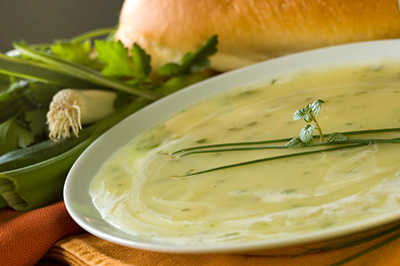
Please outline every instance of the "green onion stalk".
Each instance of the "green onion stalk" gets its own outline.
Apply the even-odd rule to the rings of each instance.
[[[20,211],[26,211],[47,205],[62,199],[63,186],[69,170],[78,157],[95,139],[124,118],[152,102],[183,88],[209,77],[210,73],[202,70],[209,65],[208,57],[216,53],[217,36],[212,36],[196,51],[185,53],[180,63],[168,63],[156,70],[152,69],[149,55],[135,43],[129,50],[119,41],[114,41],[112,35],[115,29],[106,28],[89,32],[72,39],[48,44],[39,44],[29,45],[23,42],[14,43],[14,50],[6,54],[0,54],[0,110],[5,110],[0,116],[0,157],[0,209],[7,207]],[[114,99],[108,102],[111,112],[104,117],[93,119],[106,107],[100,104],[96,111],[83,105],[82,97],[70,104],[71,109],[57,108],[64,111],[68,121],[77,120],[70,126],[60,119],[61,115],[56,116],[51,111],[56,96],[72,89],[87,93],[93,91],[112,92]],[[93,107],[95,100],[93,93],[87,102]],[[104,35],[109,35],[103,41],[97,37]],[[84,113],[92,116],[84,119]],[[52,130],[52,122],[54,126],[58,130]],[[59,119],[56,122],[49,118]],[[74,134],[70,136],[70,128]]]
[[[82,152],[98,137],[108,129],[130,114],[140,109],[149,103],[151,100],[143,99],[139,99],[126,107],[116,112],[109,117],[89,127],[83,129],[79,138],[69,138],[56,143],[50,140],[41,143],[39,149],[44,151],[46,148],[51,147],[51,152],[40,154],[38,152],[35,154],[30,151],[25,152],[26,156],[20,155],[16,160],[20,162],[14,164],[12,170],[7,170],[0,173],[0,207],[8,206],[19,211],[25,211],[40,207],[62,199],[62,191],[66,176],[70,168]],[[57,149],[61,152],[57,155]],[[0,163],[0,169],[4,166]]]

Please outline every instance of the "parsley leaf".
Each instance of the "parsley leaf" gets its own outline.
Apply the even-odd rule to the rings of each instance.
[[[191,72],[196,72],[210,64],[208,57],[216,53],[217,49],[216,47],[218,43],[218,39],[216,35],[214,35],[207,40],[197,51],[193,52],[189,52],[184,55],[181,61],[181,64],[173,63],[168,63],[158,68],[158,73],[163,76],[177,76],[183,74],[187,74]]]
[[[60,87],[49,84],[35,82],[31,82],[29,86],[29,88],[32,93],[34,99],[37,103],[43,107],[48,107],[50,104],[54,95],[62,88]]]
[[[114,42],[110,41],[96,40],[95,43],[96,50],[98,53],[98,58],[106,64],[102,71],[102,74],[107,77],[119,78],[122,77],[136,77],[136,71],[132,68],[133,63],[128,53],[128,49],[123,45],[121,41]]]
[[[150,62],[151,60],[151,56],[146,53],[139,45],[135,43],[131,51],[133,64],[135,67],[136,72],[135,74],[137,81],[138,82],[139,82],[145,79],[150,74],[152,69],[151,66]]]
[[[110,41],[96,40],[95,45],[96,49],[99,54],[98,57],[106,64],[102,71],[102,74],[107,77],[119,78],[123,77],[128,78],[135,78],[135,83],[139,83],[147,78],[151,72],[151,56],[146,53],[136,42],[130,51],[132,55],[130,56],[127,48],[123,45],[121,41],[113,42],[115,41]]]
[[[31,102],[27,100],[25,92],[24,92],[27,87],[28,82],[22,80],[11,78],[9,84],[2,83],[0,86],[0,123],[1,123],[18,114],[22,111],[32,107]]]
[[[25,148],[30,144],[34,142],[34,135],[22,126],[17,123],[16,117],[13,117],[0,124],[0,154],[4,154],[10,151],[15,150],[19,148]]]
[[[85,66],[92,67],[95,65],[94,61],[90,57],[91,43],[90,41],[82,42],[63,42],[59,41],[49,47],[53,54],[59,57],[77,64],[80,64]]]
[[[29,128],[33,135],[39,135],[43,134],[46,130],[47,126],[46,119],[47,109],[39,108],[34,110],[25,112],[25,119],[29,124]]]

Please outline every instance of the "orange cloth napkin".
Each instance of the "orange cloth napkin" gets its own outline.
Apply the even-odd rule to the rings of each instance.
[[[46,207],[27,212],[18,212],[7,208],[0,210],[0,265],[19,266],[24,266],[35,265],[57,241],[67,236],[84,232],[70,217],[66,210],[63,202],[61,201]]]
[[[322,265],[331,265],[356,254],[386,240],[388,243],[345,264],[350,266],[359,265],[367,266],[372,265],[386,266],[393,265],[400,265],[400,229],[389,234],[359,245],[347,248],[297,256],[261,256],[233,254],[176,254],[152,252],[126,247],[103,240],[83,231],[69,216],[62,201],[49,206],[23,213],[13,211],[8,209],[0,210],[0,265],[25,266],[34,265],[39,262],[43,265],[58,265],[62,264],[84,266],[92,265],[101,266],[115,265],[122,266],[129,265],[152,266],[178,266],[182,265],[199,266],[245,266],[261,265],[265,266]]]
[[[310,266],[316,265],[321,266],[328,265],[332,265],[385,240],[396,239],[383,246],[344,264],[347,266],[353,266],[358,265],[367,266],[371,265],[384,266],[400,265],[400,239],[396,238],[400,231],[395,232],[366,243],[343,249],[296,256],[262,256],[231,254],[208,254],[204,255],[160,253],[140,250],[119,245],[98,238],[88,233],[84,233],[79,235],[66,238],[57,242],[49,251],[45,256],[44,261],[58,262],[76,266],[126,266],[130,265],[151,266],[220,266],[295,266],[299,265]]]

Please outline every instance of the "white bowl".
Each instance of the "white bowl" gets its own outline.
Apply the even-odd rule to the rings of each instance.
[[[248,253],[279,254],[285,253],[295,254],[301,252],[310,247],[316,247],[334,241],[338,245],[376,234],[384,228],[400,219],[400,207],[398,212],[380,216],[350,224],[351,225],[317,231],[293,237],[268,239],[263,241],[217,245],[180,245],[162,244],[137,238],[122,231],[103,220],[99,212],[94,205],[88,192],[93,177],[106,159],[115,151],[137,135],[149,127],[164,120],[184,107],[223,90],[244,86],[251,86],[268,82],[276,77],[299,70],[350,64],[370,63],[384,59],[400,60],[400,40],[384,40],[343,45],[315,50],[291,55],[271,60],[226,73],[191,86],[164,98],[140,110],[113,127],[99,138],[80,156],[71,169],[67,177],[64,190],[64,197],[67,210],[75,221],[85,230],[101,238],[126,246],[149,250],[167,252],[190,253],[243,252]],[[296,247],[295,252],[288,252],[288,247]]]

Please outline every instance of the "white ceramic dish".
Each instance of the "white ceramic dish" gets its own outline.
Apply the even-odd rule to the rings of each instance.
[[[91,179],[105,160],[115,151],[145,129],[165,119],[188,105],[206,97],[215,92],[241,86],[249,86],[271,81],[275,77],[296,71],[316,67],[359,63],[385,59],[400,60],[400,40],[387,40],[352,44],[320,49],[278,58],[227,73],[194,85],[156,102],[137,112],[115,126],[100,137],[83,153],[72,167],[65,184],[64,193],[65,203],[68,211],[74,220],[85,230],[101,238],[126,246],[155,251],[187,253],[248,252],[264,251],[331,240],[379,227],[400,219],[400,207],[398,212],[384,215],[345,226],[322,230],[290,238],[272,239],[250,243],[237,244],[183,246],[157,243],[138,239],[121,231],[103,220],[93,204],[88,192]]]

